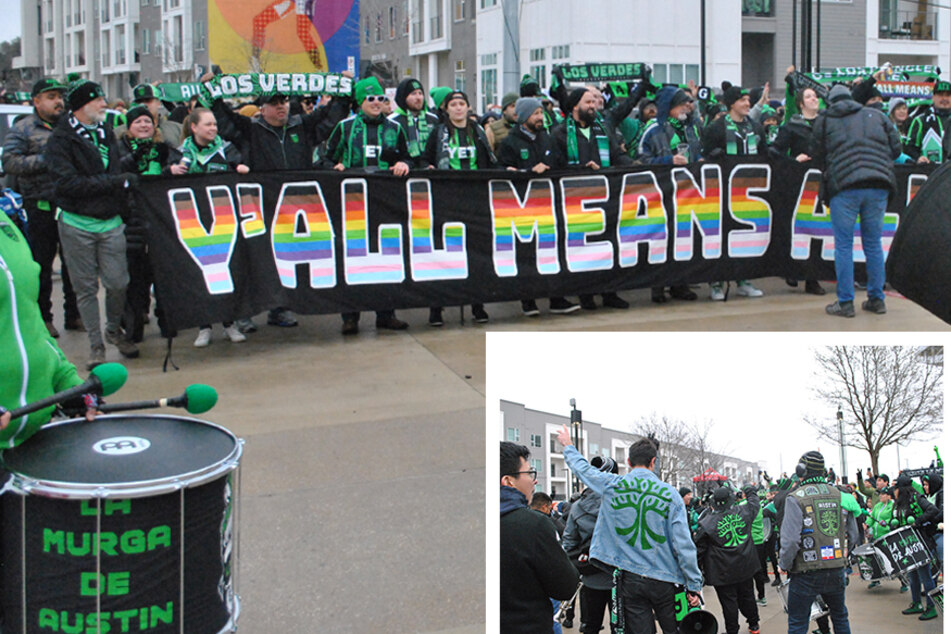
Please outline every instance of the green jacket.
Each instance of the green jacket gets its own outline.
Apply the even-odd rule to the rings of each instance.
[[[872,539],[875,540],[883,536],[892,530],[889,524],[892,515],[893,501],[885,503],[880,502],[876,503],[871,512],[871,517],[873,521],[868,522],[872,535]],[[884,522],[885,526],[879,525],[879,521]]]
[[[8,409],[13,409],[49,396],[53,393],[82,383],[74,365],[70,363],[47,331],[38,307],[39,273],[40,267],[33,259],[30,248],[22,234],[4,214],[0,214],[0,351],[0,405]],[[9,448],[21,444],[49,420],[54,407],[51,406],[26,416],[13,419],[6,429],[0,431],[0,448]]]

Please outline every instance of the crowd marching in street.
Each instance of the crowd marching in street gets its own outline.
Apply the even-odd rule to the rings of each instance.
[[[355,81],[352,95],[292,96],[271,90],[249,103],[194,98],[178,105],[163,101],[161,91],[148,83],[134,87],[130,108],[108,102],[99,84],[77,77],[67,84],[48,77],[37,82],[32,89],[33,113],[20,118],[3,141],[3,165],[11,189],[21,195],[26,232],[41,272],[39,305],[51,337],[60,336],[52,314],[52,279],[55,257],[60,253],[66,330],[86,331],[89,341],[89,369],[105,360],[105,343],[115,345],[124,357],[135,357],[153,304],[162,337],[177,335],[163,318],[161,297],[153,292],[147,240],[148,224],[131,196],[141,177],[222,172],[252,173],[275,170],[388,170],[397,179],[419,170],[593,171],[609,167],[641,165],[684,165],[731,156],[758,156],[809,164],[823,170],[835,237],[836,301],[825,308],[831,316],[855,317],[852,230],[860,217],[868,280],[862,310],[885,314],[885,277],[881,235],[886,200],[896,192],[894,162],[941,163],[950,143],[951,83],[939,80],[933,84],[933,103],[918,106],[914,117],[900,97],[883,103],[874,76],[822,91],[789,68],[785,100],[770,99],[769,85],[751,91],[724,82],[718,94],[690,85],[656,85],[647,67],[623,99],[605,85],[573,85],[556,77],[548,95],[531,75],[524,76],[518,93],[505,94],[500,109],[478,116],[465,92],[445,87],[426,88],[414,77],[401,80],[392,103],[375,76]],[[607,307],[626,310],[630,304],[615,292],[581,295],[576,303],[553,290],[548,307],[554,315]],[[227,338],[238,344],[258,328],[250,315],[234,314],[222,324]],[[651,291],[655,303],[699,298],[686,279]],[[279,327],[296,327],[298,318],[285,306],[271,306],[266,323]],[[391,309],[376,313],[377,329],[402,330],[409,326]],[[755,298],[764,294],[749,280],[735,280],[737,296]],[[342,334],[359,332],[359,312],[342,314]],[[212,342],[212,324],[200,328],[193,345],[203,348]],[[785,280],[792,287],[804,281],[806,293],[826,294],[818,280]],[[539,315],[538,298],[524,297],[521,309],[527,317]],[[726,281],[709,284],[710,300],[724,301]],[[483,304],[471,305],[473,321],[487,323],[490,315]],[[442,326],[442,307],[431,306],[428,324]],[[97,298],[100,282],[105,291],[105,315],[102,319]]]
[[[505,441],[500,443],[500,615],[503,634],[559,632],[576,627],[583,634],[600,632],[608,609],[611,634],[655,633],[655,620],[665,634],[687,631],[719,631],[695,625],[714,617],[700,609],[702,587],[711,585],[720,605],[726,634],[738,634],[741,614],[751,634],[761,632],[759,607],[767,605],[766,586],[776,586],[785,604],[789,634],[806,634],[815,620],[814,634],[851,632],[845,592],[853,573],[868,583],[868,592],[888,583],[887,591],[910,594],[910,605],[901,612],[908,620],[906,631],[915,631],[914,619],[926,621],[940,617],[943,606],[943,486],[941,457],[916,478],[904,471],[895,477],[859,470],[853,483],[837,477],[817,450],[803,453],[793,475],[772,479],[764,472],[741,486],[725,480],[678,489],[659,479],[654,470],[661,447],[653,438],[643,438],[628,447],[628,471],[622,476],[614,459],[596,454],[588,462],[574,446],[566,425],[558,435],[567,467],[585,487],[567,500],[557,501],[535,488],[537,482],[528,447]]]

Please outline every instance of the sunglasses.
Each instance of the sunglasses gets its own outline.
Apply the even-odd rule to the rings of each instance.
[[[366,101],[372,103],[376,101],[383,103],[387,103],[390,99],[384,95],[369,95],[366,97]]]

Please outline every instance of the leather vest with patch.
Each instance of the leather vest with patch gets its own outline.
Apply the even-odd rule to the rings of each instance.
[[[800,548],[795,559],[791,572],[796,573],[840,568],[846,565],[846,527],[844,523],[840,490],[823,483],[813,482],[802,485],[790,494],[799,506],[802,513],[802,524],[800,528]]]

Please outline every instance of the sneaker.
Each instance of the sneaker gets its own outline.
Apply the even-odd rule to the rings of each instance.
[[[653,287],[651,290],[651,300],[653,303],[662,304],[668,301],[665,291],[665,287]]]
[[[694,301],[698,299],[698,295],[690,289],[689,285],[678,285],[676,286],[671,286],[669,290],[670,296],[673,298],[688,301]]]
[[[107,330],[105,333],[105,340],[109,343],[115,345],[123,356],[127,358],[136,358],[140,355],[137,347],[133,342],[126,338],[125,334],[120,331],[111,332]]]
[[[248,339],[243,333],[242,334],[236,325],[237,324],[233,324],[225,327],[225,333],[232,343],[239,343],[244,342]]]
[[[378,316],[376,320],[376,329],[395,330],[404,330],[408,328],[408,323],[401,320],[396,317],[395,314],[390,314],[383,317]]]
[[[807,280],[805,286],[805,293],[820,296],[824,295],[827,293],[826,289],[822,287],[820,283],[816,280]]]
[[[876,314],[884,314],[887,312],[884,300],[879,298],[870,298],[862,303],[861,309]]]
[[[743,280],[737,281],[737,287],[736,292],[738,296],[749,297],[753,298],[763,296],[763,292],[755,287],[749,281]]]
[[[286,309],[277,309],[269,311],[267,321],[268,325],[271,325],[286,328],[298,326],[298,322],[292,312]]]
[[[849,318],[854,318],[855,314],[853,302],[850,301],[846,302],[837,301],[828,305],[825,308],[826,313],[833,316],[837,316]]]
[[[105,362],[105,350],[104,346],[100,346],[91,348],[89,360],[87,362],[86,366],[87,370],[91,370],[97,366]]]
[[[64,323],[64,327],[66,330],[73,331],[85,332],[85,328],[80,317],[76,317],[71,319],[67,319]]]
[[[776,579],[771,583],[771,586],[778,587],[782,585],[782,581],[781,577],[777,575]]]
[[[241,333],[252,333],[257,332],[258,328],[251,318],[242,318],[235,321],[235,325]]]
[[[725,301],[726,297],[723,288],[722,283],[717,282],[710,284],[710,299],[713,301]]]
[[[602,296],[602,306],[618,309],[627,309],[631,306],[629,303],[621,298],[615,293],[604,293]]]
[[[593,295],[581,295],[579,296],[581,308],[585,310],[593,311],[598,309],[597,303],[595,303]]]
[[[199,348],[207,347],[211,342],[212,332],[211,328],[201,328],[194,342],[194,347]]]
[[[483,304],[472,304],[472,312],[473,318],[476,323],[486,323],[489,321],[489,317],[488,313],[484,309]]]
[[[760,634],[761,631],[758,626],[756,627],[750,627],[749,632],[749,634]]]
[[[900,593],[904,593],[909,591],[909,586],[903,584],[900,588]]]
[[[539,316],[540,312],[535,301],[536,300],[522,300],[521,303],[522,314],[527,317],[535,317]]]
[[[872,582],[868,584],[867,589],[872,589],[881,585],[879,581],[872,581]]]
[[[569,629],[573,629],[573,620],[571,619],[567,619],[562,622],[562,627],[565,628]]]
[[[797,288],[798,286],[798,280],[797,280],[793,278],[785,278],[785,281],[786,285],[792,288]]]
[[[933,605],[929,608],[917,618],[922,621],[930,620],[935,618],[938,616],[936,606]]]
[[[430,326],[435,327],[440,327],[444,325],[442,314],[442,308],[435,307],[430,309],[428,322]]]
[[[917,602],[914,602],[906,609],[902,611],[902,614],[905,615],[919,614],[925,611],[921,604]]]
[[[554,314],[569,314],[577,311],[581,309],[579,305],[572,302],[563,297],[552,297],[549,301],[550,312]]]
[[[52,321],[47,321],[43,323],[46,327],[50,336],[55,339],[55,338],[59,338],[60,334],[54,325]]]
[[[359,325],[357,319],[344,319],[341,331],[342,335],[356,335],[359,331]]]
[[[757,600],[757,604],[761,606],[766,606],[767,604],[767,599],[765,596],[758,599]]]

